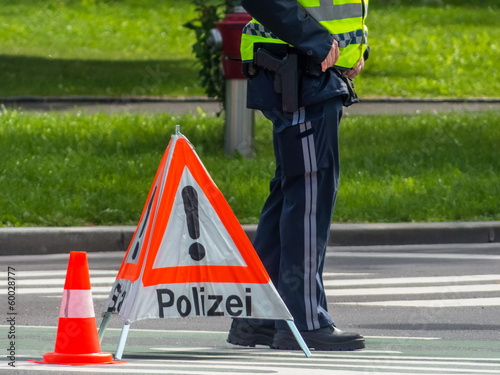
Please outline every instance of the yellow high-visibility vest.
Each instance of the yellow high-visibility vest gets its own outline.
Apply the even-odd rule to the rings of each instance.
[[[336,66],[349,69],[354,67],[361,59],[367,47],[367,29],[365,22],[368,6],[368,0],[298,0],[298,2],[309,14],[312,17],[328,30],[338,42],[340,54]],[[242,61],[253,61],[253,47],[254,43],[272,43],[287,44],[278,38],[269,30],[254,19],[244,27],[241,40],[241,50]]]

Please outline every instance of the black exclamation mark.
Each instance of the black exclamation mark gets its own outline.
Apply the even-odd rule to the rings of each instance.
[[[200,230],[198,208],[198,198],[197,193],[194,187],[190,186],[185,186],[182,191],[182,197],[187,221],[188,231],[190,236],[193,240],[197,240],[200,236]],[[206,254],[205,248],[199,242],[194,242],[189,248],[189,254],[193,260],[198,261],[202,260]]]

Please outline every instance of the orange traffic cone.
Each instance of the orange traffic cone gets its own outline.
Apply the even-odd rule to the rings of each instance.
[[[68,267],[60,312],[55,348],[54,352],[44,354],[42,363],[74,365],[96,364],[113,363],[112,353],[101,353],[98,337],[94,311],[86,252],[71,252]]]

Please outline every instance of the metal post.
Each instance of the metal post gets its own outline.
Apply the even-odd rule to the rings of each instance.
[[[311,358],[311,353],[305,342],[300,334],[293,321],[294,320],[286,320],[295,338],[303,351],[307,358]]]
[[[242,67],[240,49],[241,35],[244,27],[252,18],[241,5],[241,0],[226,0],[226,16],[223,21],[215,22],[216,29],[211,31],[209,41],[213,51],[221,50],[222,54],[221,58],[222,70],[225,81],[225,149],[226,153],[233,155],[235,151],[248,158],[254,155],[254,111],[246,108],[246,93],[247,81],[242,72]]]
[[[115,357],[116,360],[121,360],[124,350],[128,334],[130,328],[130,324],[126,323],[123,326],[116,352]]]
[[[225,152],[232,155],[236,150],[243,156],[248,158],[253,156],[254,152],[254,111],[246,108],[246,104],[247,94],[246,90],[247,86],[247,81],[243,79],[227,79],[225,83],[226,91],[226,104],[225,133]]]
[[[100,342],[101,344],[104,333],[109,322],[111,316],[111,312],[106,312],[104,316],[98,331],[99,344]]]

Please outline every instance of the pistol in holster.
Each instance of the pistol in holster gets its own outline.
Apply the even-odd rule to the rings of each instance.
[[[292,113],[298,110],[299,94],[298,92],[299,78],[297,58],[297,54],[293,53],[287,53],[282,59],[263,48],[257,48],[254,54],[254,58],[253,62],[256,67],[262,68],[275,73],[275,78],[273,84],[275,92],[282,95],[282,104],[283,112],[287,112]]]

